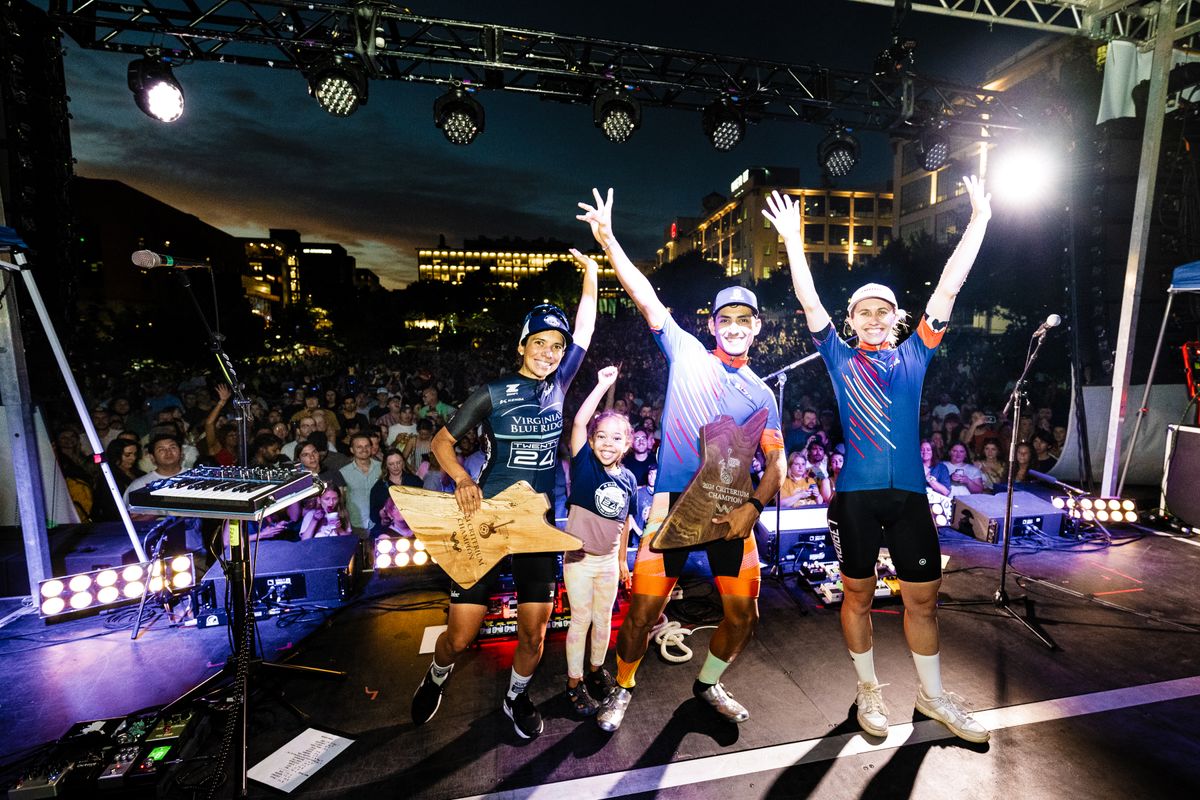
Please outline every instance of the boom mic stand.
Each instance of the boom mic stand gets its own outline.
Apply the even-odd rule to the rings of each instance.
[[[781,484],[775,498],[775,528],[768,577],[773,578],[783,585],[786,578],[782,572],[781,521]],[[777,401],[782,421],[785,406],[784,399],[788,371],[821,357],[819,353],[811,353],[763,377],[764,382],[776,379],[777,383]],[[806,615],[808,611],[801,605],[800,607]]]
[[[232,680],[237,702],[227,723],[226,736],[236,732],[239,784],[238,797],[248,796],[248,707],[251,679],[264,670],[326,678],[346,678],[346,672],[275,662],[255,657],[255,621],[249,601],[253,588],[253,571],[249,556],[248,540],[250,531],[256,531],[257,525],[243,527],[240,521],[231,519],[228,523],[230,551],[227,580],[232,611],[229,621],[233,639],[233,653],[222,668],[166,706],[164,712],[194,697],[201,696]],[[230,359],[223,349],[224,336],[213,330],[196,298],[184,269],[178,268],[174,273],[190,299],[203,326],[222,375],[230,387],[236,412],[239,441],[239,465],[248,466],[249,401]],[[280,702],[303,721],[308,716],[284,697],[281,691],[273,687],[262,687],[268,689]],[[220,777],[227,751],[223,749],[214,779]]]
[[[777,401],[781,416],[781,423],[784,410],[784,397],[788,371],[821,357],[819,352],[814,352],[799,359],[761,378],[765,382],[777,378]],[[768,570],[768,576],[783,583],[783,579],[781,563],[782,555],[780,544],[781,506],[781,494],[777,492],[775,502],[775,534],[770,566]],[[854,334],[844,341],[850,342],[858,337]]]
[[[1002,554],[998,586],[991,600],[950,601],[940,604],[944,606],[977,605],[990,602],[998,609],[1020,623],[1050,650],[1058,650],[1056,643],[1030,621],[1033,615],[1031,600],[1027,597],[1023,598],[1026,609],[1026,616],[1022,617],[1013,609],[1006,587],[1007,570],[1012,534],[1012,515],[1015,479],[1015,457],[1020,419],[1025,400],[1024,383],[1043,343],[1047,329],[1042,327],[1033,336],[1023,371],[1014,386],[1008,402],[1003,411],[1005,416],[1012,408],[1015,422],[1010,440],[1005,511],[1002,532]]]
[[[93,458],[100,471],[134,551],[140,562],[148,560],[142,543],[133,523],[123,496],[115,481],[111,467],[104,455],[105,448],[98,435],[83,397],[69,364],[24,253],[16,252],[12,255],[14,264],[0,259],[0,270],[19,273],[29,294],[78,416],[84,433],[93,452]],[[19,240],[12,229],[1,228],[5,239],[20,247],[25,247],[24,242]],[[46,509],[38,509],[36,513],[45,514]]]

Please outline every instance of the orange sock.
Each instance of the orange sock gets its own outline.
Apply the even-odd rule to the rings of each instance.
[[[626,662],[618,655],[616,660],[617,662],[617,684],[626,689],[631,689],[636,685],[635,674],[642,658],[632,662]]]

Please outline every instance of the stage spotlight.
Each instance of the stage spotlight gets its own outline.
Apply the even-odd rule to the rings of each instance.
[[[148,573],[152,576],[149,582],[149,591],[154,592],[167,588],[174,592],[183,592],[195,583],[195,567],[191,554],[157,561],[130,565],[120,568],[104,568],[61,578],[51,578],[39,583],[39,593],[44,599],[38,608],[43,619],[63,614],[103,608],[139,600],[148,588],[143,579]],[[169,571],[171,576],[169,582],[162,577]]]
[[[950,151],[950,142],[948,137],[937,124],[933,124],[922,131],[918,139],[917,148],[918,155],[922,168],[927,171],[933,172],[943,167],[949,159]]]
[[[927,499],[929,506],[931,516],[936,526],[940,528],[949,525],[953,515],[953,508],[951,498],[938,495],[932,492],[927,492]]]
[[[359,107],[367,103],[368,93],[368,82],[361,68],[355,63],[334,58],[325,62],[317,67],[307,76],[309,91],[325,112],[338,117],[347,117],[354,113]]]
[[[170,64],[160,58],[147,56],[130,63],[128,69],[128,85],[134,96],[137,106],[148,116],[163,122],[173,122],[181,117],[184,109],[184,94],[181,86],[174,76]]]
[[[434,112],[435,126],[441,129],[446,139],[453,144],[463,146],[471,144],[484,129],[485,115],[482,105],[463,87],[455,87],[437,99],[434,104]]]
[[[727,96],[711,102],[704,110],[702,116],[702,128],[715,149],[722,152],[728,152],[738,145],[744,136],[746,124],[744,116]]]
[[[818,162],[826,174],[832,177],[846,177],[855,166],[860,150],[859,142],[851,135],[847,129],[839,125],[831,129],[829,134],[818,144]]]
[[[1063,496],[1054,496],[1051,498],[1051,502],[1054,507],[1060,509],[1065,509],[1067,506],[1068,498]]]
[[[395,536],[381,536],[376,538],[374,548],[375,556],[374,563],[377,570],[415,566],[422,566],[433,561],[424,543],[415,537]]]
[[[1026,145],[998,151],[988,171],[988,188],[1000,203],[1012,206],[1026,206],[1041,202],[1049,196],[1058,174],[1058,164],[1050,155],[1047,148]]]
[[[902,40],[898,36],[894,36],[891,45],[879,53],[874,62],[874,73],[877,78],[892,78],[912,71],[915,61],[914,52],[917,45],[916,41],[911,39]]]
[[[641,105],[622,87],[612,87],[597,95],[593,103],[593,118],[595,126],[603,131],[606,138],[615,143],[621,143],[629,139],[633,132],[639,128],[641,123]]]

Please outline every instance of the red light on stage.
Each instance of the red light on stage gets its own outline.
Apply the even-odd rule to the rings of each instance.
[[[678,232],[678,227],[676,222],[672,222],[670,228],[670,237],[673,241],[677,238]]]

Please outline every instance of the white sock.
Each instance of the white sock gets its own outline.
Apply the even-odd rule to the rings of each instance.
[[[431,666],[431,678],[436,685],[442,685],[451,673],[454,667],[454,664],[444,667],[437,664],[436,659],[433,659]]]
[[[849,651],[850,656],[852,659],[857,676],[859,682],[869,684],[878,684],[874,666],[873,655],[873,647],[862,653],[856,653]]]
[[[940,654],[928,655],[921,655],[913,652],[912,656],[921,687],[927,696],[931,698],[941,697],[944,693],[941,677],[940,664]]]
[[[507,695],[509,700],[514,700],[520,694],[526,690],[531,680],[532,676],[522,676],[518,674],[514,667],[511,671],[510,683]]]

